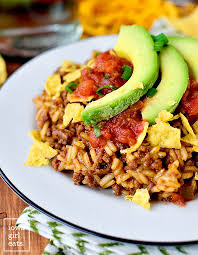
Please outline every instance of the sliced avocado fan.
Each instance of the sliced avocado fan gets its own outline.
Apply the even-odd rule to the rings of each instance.
[[[198,39],[193,38],[189,37],[181,37],[178,36],[174,37],[168,37],[169,42],[168,43],[176,48],[184,58],[188,65],[191,77],[192,76],[198,83]]]
[[[161,77],[161,81],[157,88],[157,93],[151,98],[147,98],[145,102],[145,106],[142,112],[143,119],[149,121],[150,125],[155,123],[155,119],[162,110],[167,110],[168,112],[172,112],[176,109],[188,85],[189,80],[189,76],[188,67],[182,56],[173,46],[170,45],[164,48],[163,48],[159,55],[160,59]]]
[[[86,125],[95,125],[99,122],[103,120],[107,120],[112,117],[118,114],[136,102],[152,87],[156,80],[158,76],[159,68],[159,63],[157,54],[154,48],[154,44],[153,40],[151,36],[145,29],[141,27],[136,25],[130,26],[122,26],[118,38],[116,45],[114,49],[120,57],[124,57],[133,63],[133,74],[129,79],[123,86],[116,90],[106,95],[102,98],[91,103],[87,105],[81,116]],[[143,84],[142,88],[138,88],[138,84]]]

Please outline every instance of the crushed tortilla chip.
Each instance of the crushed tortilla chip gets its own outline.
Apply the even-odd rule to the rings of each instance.
[[[135,82],[137,83],[133,84],[132,88],[133,86],[133,90],[138,89],[144,89],[144,85],[143,82]]]
[[[196,134],[198,134],[198,119],[192,126]]]
[[[30,135],[32,138],[34,142],[35,143],[31,146],[29,155],[27,160],[24,164],[24,165],[29,166],[41,166],[48,165],[49,163],[49,159],[50,159],[57,155],[57,151],[55,150],[46,143],[42,142],[41,139],[40,135],[40,131],[36,130],[32,130],[31,132],[30,130]]]
[[[190,144],[196,146],[198,146],[198,134],[195,135],[197,136],[193,136],[190,134],[187,135],[181,138],[182,141]]]
[[[124,150],[121,150],[121,153],[126,153],[128,154],[133,152],[137,150],[141,145],[147,133],[148,128],[149,124],[148,122],[145,122],[144,127],[144,129],[140,135],[138,136],[136,144],[132,146],[131,147]]]
[[[61,84],[61,80],[60,75],[56,74],[49,76],[45,84],[45,89],[49,96],[54,96],[56,98],[60,96],[60,92],[64,89],[64,85]]]
[[[63,80],[67,82],[66,83],[65,85],[75,81],[79,79],[81,76],[81,69],[77,69],[79,70],[76,70],[67,74],[63,77]]]
[[[94,96],[82,97],[75,97],[74,95],[70,94],[69,94],[68,93],[67,98],[70,103],[76,102],[80,102],[84,104],[88,104],[86,103],[89,102],[94,98]]]
[[[129,195],[124,197],[127,200],[129,200],[133,202],[138,204],[144,208],[148,210],[150,209],[150,202],[149,204],[150,197],[149,193],[147,189],[141,188],[143,189],[137,189],[134,195],[134,196]]]
[[[36,141],[35,143],[37,147],[41,150],[41,154],[42,153],[44,157],[49,159],[52,158],[57,155],[57,151],[48,145],[48,143],[40,142],[41,141]]]
[[[193,146],[193,150],[194,152],[198,152],[198,146]]]
[[[177,114],[173,116],[169,121],[172,121],[180,118],[180,114]]]
[[[34,142],[37,141],[41,141],[42,139],[41,138],[40,131],[38,130],[33,130],[29,132],[30,135]]]
[[[181,133],[180,129],[172,127],[171,127],[169,123],[162,122],[158,122],[158,123],[148,128],[148,137],[147,139],[149,143],[153,146],[157,146],[158,145],[163,148],[171,148],[180,149],[181,147],[180,139],[181,135]]]
[[[174,116],[169,112],[165,110],[163,110],[157,115],[159,116],[155,119],[156,123],[163,121],[161,122],[167,122],[172,120]]]
[[[85,65],[87,67],[93,68],[94,67],[95,59],[96,58],[93,58],[89,60]]]
[[[80,65],[75,63],[70,60],[65,60],[61,62],[63,63],[62,64],[60,70],[62,72],[70,72],[75,71],[75,70],[80,68],[82,66]]]
[[[49,163],[49,159],[45,158],[42,153],[42,151],[38,148],[37,144],[33,144],[30,149],[30,151],[27,161],[23,164],[26,166],[39,166],[37,167],[48,165]]]
[[[68,126],[71,120],[73,121],[71,122],[77,122],[82,121],[81,117],[81,113],[84,109],[84,107],[79,103],[73,103],[71,104],[67,104],[67,107],[66,105],[65,110],[63,118],[63,124],[66,128]]]
[[[180,114],[180,115],[182,122],[183,125],[188,132],[189,133],[194,137],[195,137],[195,134],[192,128],[189,123],[187,118],[181,113]]]
[[[195,180],[198,180],[198,172],[196,172],[195,175]]]

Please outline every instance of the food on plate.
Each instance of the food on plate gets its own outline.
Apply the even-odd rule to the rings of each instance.
[[[186,37],[169,37],[169,44],[173,46],[181,53],[185,60],[188,65],[190,73],[194,80],[198,81],[198,69],[197,65],[198,51],[198,40],[194,38]]]
[[[166,110],[169,112],[173,112],[176,108],[180,101],[188,85],[189,79],[188,67],[182,56],[180,54],[175,48],[170,45],[165,48],[163,48],[159,55],[160,60],[161,74],[161,80],[159,84],[156,88],[156,93],[150,98],[148,97],[145,102],[145,106],[142,112],[143,119],[148,120],[152,125],[155,121],[160,111]]]
[[[114,48],[115,52],[121,57],[128,59],[128,61],[133,62],[132,66],[123,66],[124,71],[120,79],[124,79],[127,82],[119,88],[115,88],[115,90],[101,98],[88,104],[85,109],[82,113],[82,118],[85,123],[89,125],[94,125],[103,120],[106,120],[118,114],[127,108],[131,105],[135,103],[152,87],[156,80],[158,76],[159,66],[157,53],[154,48],[154,42],[150,34],[144,29],[138,26],[134,25],[135,26],[122,26],[117,42]],[[107,68],[107,72],[114,66]],[[103,66],[98,68],[103,69]]]
[[[156,200],[171,202],[184,207],[186,201],[193,200],[197,191],[198,167],[198,84],[195,72],[191,71],[195,64],[179,48],[172,46],[172,37],[169,42],[165,35],[151,36],[143,29],[137,26],[123,26],[114,49],[104,52],[94,51],[90,59],[83,66],[68,60],[63,61],[61,66],[46,80],[44,92],[33,100],[36,105],[37,111],[36,118],[38,130],[31,131],[30,135],[34,142],[25,165],[38,166],[49,164],[57,171],[73,171],[73,182],[78,185],[83,184],[91,187],[112,188],[115,195],[123,195],[127,199],[142,206],[146,209],[150,209],[150,201]],[[181,49],[183,40],[186,52],[188,39],[181,38]],[[104,109],[107,105],[109,109],[104,118]],[[187,51],[191,54],[191,48]],[[159,55],[159,65],[157,59]]]

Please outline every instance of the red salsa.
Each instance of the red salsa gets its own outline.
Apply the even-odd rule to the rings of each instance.
[[[126,110],[114,117],[107,121],[103,121],[100,125],[101,125],[100,131],[102,135],[101,137],[97,138],[94,132],[94,129],[91,131],[89,139],[90,144],[95,148],[100,148],[105,146],[108,140],[112,140],[115,144],[120,143],[132,146],[136,143],[137,139],[137,138],[144,128],[144,121],[142,121],[141,114],[141,109],[143,108],[143,104],[140,100],[138,102],[130,107]]]
[[[102,97],[95,92],[99,89],[98,88],[108,85],[111,85],[117,88],[121,87],[127,81],[121,78],[123,71],[122,67],[125,65],[132,67],[132,64],[127,60],[123,58],[121,58],[115,55],[110,54],[110,53],[111,52],[107,51],[99,54],[96,58],[93,68],[88,68],[90,67],[84,68],[81,72],[81,81],[78,86],[74,93],[71,95],[83,98],[82,97],[94,96],[94,99],[97,99]],[[113,91],[111,88],[105,88],[100,91],[104,94],[104,95]]]
[[[187,89],[183,96],[181,101],[180,104],[179,110],[186,115],[190,122],[193,122],[197,120],[198,118],[198,83],[192,79],[191,78]]]

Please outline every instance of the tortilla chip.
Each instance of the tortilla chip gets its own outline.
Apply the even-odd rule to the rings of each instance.
[[[170,124],[162,122],[158,122],[158,123],[148,128],[148,135],[147,139],[149,143],[153,146],[158,146],[158,145],[163,148],[171,148],[180,149],[181,147],[180,139],[181,135],[181,133],[180,129],[176,128],[170,126]]]
[[[192,126],[196,134],[198,134],[198,119]]]
[[[127,153],[128,154],[133,152],[137,150],[141,145],[143,141],[146,136],[149,124],[148,122],[145,122],[144,127],[144,129],[142,133],[138,136],[136,144],[132,146],[131,147],[124,150],[121,150],[122,155],[123,153]]]
[[[79,70],[76,70],[67,74],[63,77],[63,79],[66,83],[64,84],[66,85],[77,80],[81,77],[81,69],[77,69]]]
[[[194,137],[195,137],[195,134],[192,128],[189,123],[187,118],[181,113],[180,114],[180,115],[182,122],[183,125],[188,132],[189,133]]]
[[[149,204],[150,197],[149,193],[147,189],[141,188],[143,189],[137,189],[134,195],[134,196],[129,195],[124,197],[127,200],[129,200],[133,202],[138,204],[144,208],[148,210],[150,209],[150,202]]]
[[[93,68],[94,67],[95,59],[93,58],[91,59],[87,62],[85,66],[88,67]]]
[[[29,132],[30,135],[34,142],[37,141],[41,141],[42,139],[41,138],[40,131],[38,130],[33,130]]]
[[[36,130],[34,130],[29,132],[34,142],[35,143],[31,146],[29,155],[27,160],[24,164],[24,165],[29,166],[41,166],[48,165],[49,163],[49,159],[50,159],[57,155],[57,151],[55,150],[46,143],[42,142],[41,143],[40,131]]]
[[[183,140],[181,141],[188,143],[192,145],[198,146],[198,134],[195,135],[197,136],[191,136],[193,135],[189,134],[180,139]]]
[[[198,180],[198,172],[196,172],[195,175],[194,179],[197,180]]]
[[[49,76],[45,84],[45,89],[46,91],[49,96],[54,96],[56,98],[60,96],[60,92],[64,89],[64,85],[61,84],[61,80],[60,75],[56,74],[54,75]]]
[[[198,152],[198,146],[193,146],[193,150],[194,152]]]
[[[60,70],[62,72],[71,72],[75,71],[75,70],[80,68],[81,67],[80,65],[75,63],[70,60],[65,60],[61,62],[63,63],[62,64]]]
[[[30,149],[30,151],[27,161],[23,164],[26,166],[38,166],[36,167],[44,166],[49,164],[49,159],[47,159],[42,155],[42,151],[38,148],[37,144],[33,144]]]
[[[94,96],[82,97],[77,97],[71,94],[69,94],[68,93],[67,98],[70,103],[76,102],[80,102],[84,104],[88,104],[86,103],[89,102],[94,98]]]
[[[63,118],[63,124],[66,128],[69,124],[71,120],[73,122],[77,122],[82,121],[81,117],[81,113],[84,109],[84,107],[79,103],[75,103],[71,104],[67,104],[67,106],[65,108],[65,112]]]
[[[172,120],[174,116],[169,112],[165,110],[163,110],[157,115],[159,116],[155,119],[156,123],[163,121],[161,122],[167,122]]]

